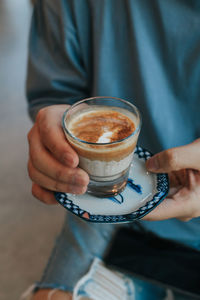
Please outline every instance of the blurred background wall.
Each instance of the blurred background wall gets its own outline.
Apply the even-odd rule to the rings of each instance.
[[[0,0],[0,300],[15,300],[19,299],[21,293],[31,284],[40,278],[42,272],[52,248],[55,237],[59,231],[62,224],[64,213],[64,208],[57,206],[47,206],[34,199],[31,195],[31,184],[28,178],[26,167],[28,155],[27,141],[26,136],[32,125],[27,113],[27,106],[25,96],[25,83],[27,54],[28,34],[32,8],[30,0]]]

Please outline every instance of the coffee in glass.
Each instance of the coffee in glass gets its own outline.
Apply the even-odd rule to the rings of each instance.
[[[122,99],[111,97],[97,97],[86,99],[78,102],[72,106],[64,113],[63,120],[63,126],[67,139],[79,156],[79,166],[89,174],[90,180],[87,192],[96,196],[103,197],[108,197],[119,194],[125,187],[127,182],[130,166],[132,162],[134,150],[136,146],[141,126],[141,118],[138,109],[132,104]]]

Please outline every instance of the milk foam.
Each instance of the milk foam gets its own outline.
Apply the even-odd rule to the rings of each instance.
[[[109,131],[105,132],[99,137],[99,138],[97,142],[98,143],[109,143],[111,140],[111,138],[113,134],[113,132]]]

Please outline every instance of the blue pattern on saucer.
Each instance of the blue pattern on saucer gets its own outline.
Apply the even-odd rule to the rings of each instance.
[[[96,215],[92,214],[85,210],[81,209],[78,205],[74,204],[72,200],[70,199],[68,194],[64,193],[55,192],[55,197],[58,202],[65,208],[74,214],[83,219],[90,222],[101,223],[125,223],[134,221],[143,217],[151,211],[161,202],[162,202],[167,195],[169,188],[169,182],[167,174],[157,174],[156,177],[157,182],[156,187],[157,191],[147,203],[136,210],[128,214],[120,215]],[[136,147],[135,154],[141,159],[145,160],[149,159],[152,155],[150,152],[141,147]],[[127,188],[131,188],[134,193],[142,194],[142,187],[131,178],[128,178]],[[124,195],[120,194],[109,198],[108,199],[119,205],[124,202]]]

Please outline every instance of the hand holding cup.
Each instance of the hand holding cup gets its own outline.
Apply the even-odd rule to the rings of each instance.
[[[79,161],[78,155],[66,140],[61,124],[62,115],[68,106],[66,105],[54,105],[43,108],[39,111],[34,125],[28,134],[29,150],[28,172],[32,182],[32,194],[41,201],[48,204],[57,204],[54,195],[55,190],[56,191],[77,194],[82,194],[86,192],[89,179],[87,173],[78,167]]]

